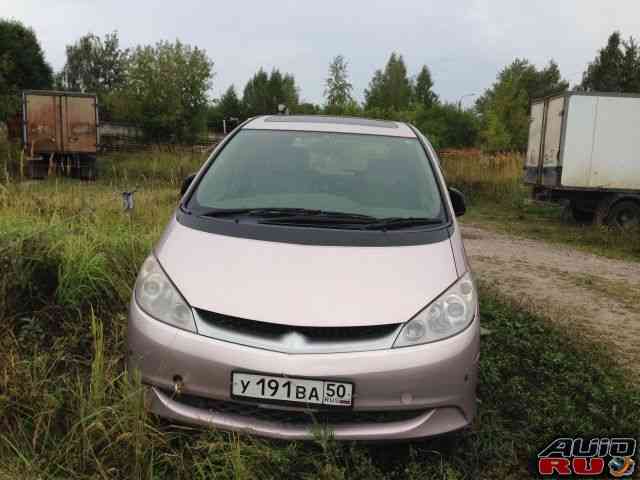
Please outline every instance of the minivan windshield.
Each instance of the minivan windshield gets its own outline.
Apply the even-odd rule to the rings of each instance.
[[[440,223],[445,217],[439,190],[431,165],[418,139],[358,134],[261,130],[245,130],[237,133],[222,150],[203,177],[187,207],[195,214],[213,210],[268,209],[304,209],[360,215],[382,219],[428,218]]]

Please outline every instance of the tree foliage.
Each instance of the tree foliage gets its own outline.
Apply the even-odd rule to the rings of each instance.
[[[588,91],[634,93],[640,93],[640,50],[634,38],[630,37],[628,41],[622,40],[620,32],[616,31],[609,38],[606,46],[600,50],[594,61],[589,64],[583,75],[581,89]]]
[[[438,103],[439,99],[432,89],[434,84],[432,78],[431,73],[428,67],[424,65],[417,76],[415,82],[413,93],[413,97],[414,101],[417,105],[421,105],[428,108]]]
[[[459,110],[456,105],[448,103],[436,103],[429,107],[414,105],[406,110],[394,110],[375,108],[353,113],[354,115],[380,119],[399,121],[411,123],[419,130],[426,135],[435,148],[462,148],[474,146],[478,143],[479,127],[479,121],[473,110]]]
[[[474,113],[470,110],[460,110],[456,105],[448,103],[442,104],[438,103],[427,107],[417,107],[415,119],[413,122],[419,130],[428,136],[433,145],[437,148],[459,148],[470,147],[476,145],[478,140],[478,120]]]
[[[246,83],[243,95],[243,102],[247,115],[254,115],[273,114],[277,113],[279,103],[287,106],[291,111],[295,111],[299,102],[298,92],[293,75],[289,74],[282,75],[281,71],[274,69],[269,76],[262,68]]]
[[[26,27],[19,21],[0,19],[0,121],[5,121],[7,117],[13,115],[18,111],[20,103],[19,95],[22,89],[46,89],[51,87],[53,80],[52,69],[45,60],[43,52],[33,30]]]
[[[348,81],[348,64],[342,55],[339,55],[334,58],[329,67],[329,75],[325,83],[326,86],[324,94],[326,99],[326,108],[337,114],[355,101],[352,96],[353,85]]]
[[[320,114],[322,111],[322,107],[316,104],[309,102],[305,102],[297,104],[298,105],[293,113],[305,115],[309,115]]]
[[[97,94],[101,106],[100,115],[103,120],[111,120],[114,107],[120,100],[113,96],[118,94],[118,90],[126,84],[128,63],[130,59],[130,50],[120,48],[118,33],[115,31],[102,38],[91,33],[83,36],[75,43],[66,47],[66,63],[63,69],[56,77],[56,87],[60,89],[93,93]]]
[[[208,102],[207,93],[211,85],[213,63],[202,49],[178,42],[160,42],[153,46],[138,47],[132,52],[127,72],[126,82],[117,96],[119,101],[114,108],[122,118],[139,124],[147,136],[153,140],[164,140],[170,138],[180,141],[189,141],[197,137],[205,128]]]
[[[62,74],[62,81],[64,86],[71,90],[101,94],[123,85],[126,80],[126,71],[130,50],[120,48],[118,35],[116,30],[102,38],[91,33],[81,37],[75,44],[66,46],[66,55],[67,59]]]
[[[241,119],[244,115],[244,109],[241,101],[237,95],[234,85],[231,85],[220,98],[218,105],[222,118],[228,119],[233,118]]]
[[[394,52],[391,55],[385,67],[384,71],[377,70],[370,82],[368,89],[365,90],[365,109],[402,110],[407,109],[412,99],[412,86],[410,80],[407,75],[407,69],[402,56]]]
[[[481,137],[485,147],[493,150],[512,149],[525,149],[527,144],[529,121],[529,106],[532,99],[546,96],[567,90],[569,84],[562,79],[557,63],[551,61],[545,69],[539,70],[524,59],[516,59],[513,63],[506,67],[498,74],[497,81],[477,100],[476,105],[481,121]]]

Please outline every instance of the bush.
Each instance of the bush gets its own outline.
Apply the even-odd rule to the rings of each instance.
[[[463,148],[475,146],[478,141],[479,123],[477,118],[471,110],[459,110],[455,105],[437,103],[430,107],[418,106],[408,110],[399,111],[391,109],[377,108],[371,108],[360,112],[356,110],[351,112],[347,112],[343,114],[361,116],[370,118],[399,121],[410,123],[417,127],[429,140],[436,149],[448,148]]]

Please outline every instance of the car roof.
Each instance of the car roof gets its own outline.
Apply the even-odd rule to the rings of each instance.
[[[350,133],[411,138],[416,138],[414,131],[406,124],[400,122],[353,117],[339,117],[316,115],[272,115],[258,117],[251,120],[244,125],[242,129],[267,130],[308,131],[334,133]]]

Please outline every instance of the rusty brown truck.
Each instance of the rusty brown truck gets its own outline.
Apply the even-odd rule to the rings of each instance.
[[[92,94],[72,92],[44,91],[24,91],[22,99],[21,135],[25,153],[27,175],[33,178],[42,178],[54,174],[89,180],[96,179],[96,158],[99,141],[98,134],[98,118],[97,97]]]

